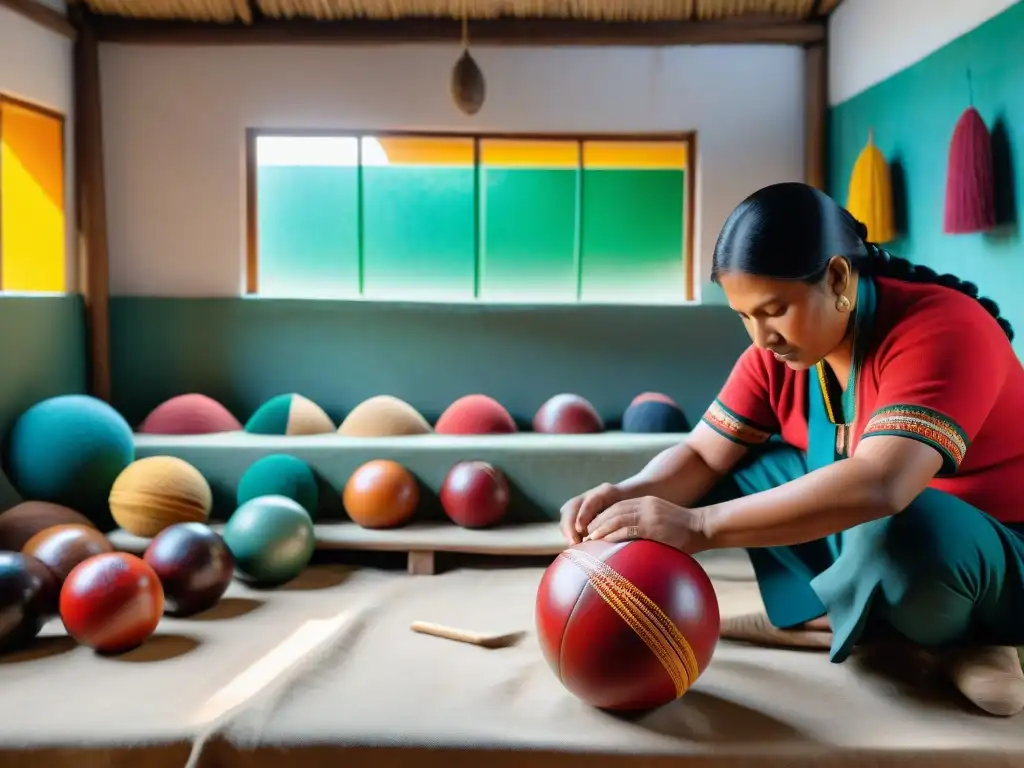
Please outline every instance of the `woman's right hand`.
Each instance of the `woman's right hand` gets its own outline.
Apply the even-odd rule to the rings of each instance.
[[[560,513],[560,523],[561,531],[571,545],[580,543],[587,534],[587,528],[596,516],[615,503],[629,499],[633,496],[611,483],[604,483],[571,499],[562,506]]]

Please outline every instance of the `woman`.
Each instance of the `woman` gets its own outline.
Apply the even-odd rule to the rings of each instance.
[[[826,195],[804,184],[784,183],[761,189],[742,203],[727,220],[714,252],[713,274],[754,342],[740,357],[718,397],[684,443],[664,451],[634,477],[598,487],[569,501],[562,509],[562,529],[569,540],[653,538],[692,554],[720,547],[748,550],[767,612],[723,621],[723,637],[767,644],[830,648],[832,662],[842,662],[857,644],[895,638],[929,650],[964,695],[985,712],[1006,717],[1024,709],[1024,677],[1014,646],[1024,643],[1024,432],[1014,430],[1012,419],[1024,412],[1024,371],[1011,346],[1012,329],[991,300],[979,298],[974,285],[900,260],[866,241],[866,228]]]

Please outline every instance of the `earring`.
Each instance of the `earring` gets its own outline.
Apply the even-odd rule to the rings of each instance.
[[[851,301],[844,295],[840,295],[836,302],[836,307],[838,311],[844,313],[849,311],[851,306]]]

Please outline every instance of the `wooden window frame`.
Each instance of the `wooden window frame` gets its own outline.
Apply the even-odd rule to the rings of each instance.
[[[643,133],[518,133],[490,132],[477,133],[403,130],[327,129],[272,129],[246,128],[245,158],[246,295],[258,296],[259,261],[256,145],[258,137],[330,137],[358,139],[360,149],[364,138],[407,138],[472,140],[474,144],[474,168],[478,173],[481,142],[491,140],[520,141],[558,141],[589,142],[671,142],[684,144],[686,148],[683,255],[684,279],[683,302],[695,302],[695,243],[697,140],[696,131]]]
[[[40,116],[52,118],[58,122],[60,127],[60,162],[65,198],[62,202],[65,217],[64,232],[65,244],[67,241],[68,227],[66,199],[67,171],[67,151],[66,147],[67,135],[67,118],[65,114],[57,110],[43,106],[34,102],[0,92],[0,145],[3,140],[3,124],[4,106],[9,105],[32,112]],[[2,237],[3,215],[3,191],[0,185],[0,294],[5,291],[3,284],[3,241]]]

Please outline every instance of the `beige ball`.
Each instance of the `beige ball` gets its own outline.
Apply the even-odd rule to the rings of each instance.
[[[429,422],[413,407],[401,399],[386,394],[367,399],[354,408],[344,420],[338,430],[338,434],[353,437],[386,437],[428,434],[433,432]]]
[[[200,472],[184,460],[169,456],[154,456],[137,460],[124,469],[114,482],[109,498],[110,511],[115,521],[122,529],[136,536],[151,538],[172,525],[187,522],[207,522],[212,506],[212,494],[209,484]]]

